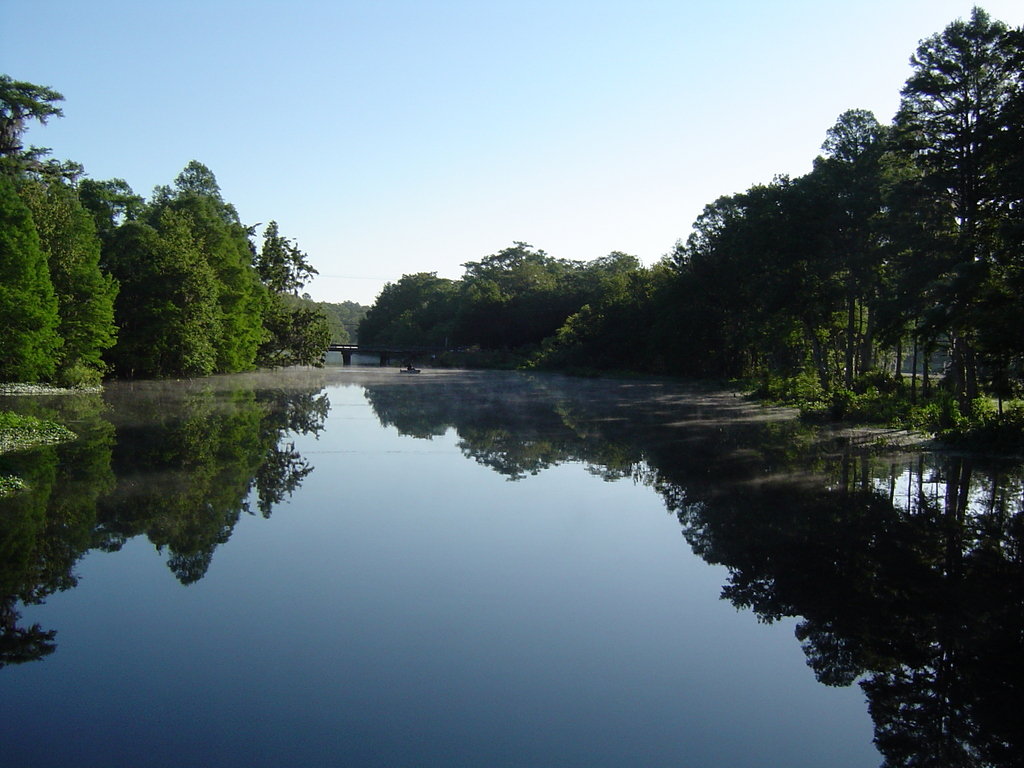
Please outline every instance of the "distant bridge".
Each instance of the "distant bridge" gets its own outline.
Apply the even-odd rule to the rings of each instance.
[[[351,365],[353,354],[370,355],[378,355],[380,366],[386,366],[390,364],[392,358],[406,359],[421,358],[426,355],[431,355],[439,353],[445,350],[437,347],[342,344],[335,344],[331,343],[325,352],[337,352],[341,354],[344,365]]]

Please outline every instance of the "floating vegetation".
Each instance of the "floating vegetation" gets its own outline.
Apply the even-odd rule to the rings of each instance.
[[[11,412],[0,411],[0,454],[41,445],[46,445],[69,441],[78,438],[74,432],[57,423]]]
[[[0,498],[10,495],[27,488],[27,484],[22,479],[15,476],[0,476]]]
[[[23,383],[0,383],[0,395],[53,395],[90,393],[103,391],[101,386],[81,387],[58,387],[50,385]]]

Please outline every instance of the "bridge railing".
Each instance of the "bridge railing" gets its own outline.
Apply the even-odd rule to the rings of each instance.
[[[389,365],[392,357],[407,357],[429,354],[435,354],[445,351],[441,348],[435,347],[405,346],[371,345],[345,344],[330,344],[325,351],[324,356],[329,352],[341,352],[343,365],[351,365],[353,354],[374,355],[379,356],[379,365],[384,366]]]
[[[347,344],[329,344],[327,351],[373,354],[378,354],[384,352],[391,354],[397,354],[406,353],[411,354],[438,353],[446,351],[440,347],[401,345],[369,345]]]

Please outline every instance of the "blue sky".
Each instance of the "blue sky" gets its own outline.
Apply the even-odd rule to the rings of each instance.
[[[384,283],[421,270],[459,278],[464,264],[522,240],[561,258],[588,260],[620,249],[653,264],[685,236],[706,203],[782,174],[805,174],[836,117],[849,108],[871,109],[882,122],[891,121],[916,43],[970,12],[973,3],[947,0],[860,0],[853,2],[646,1],[507,0],[282,2],[226,0],[147,1],[5,0],[0,28],[0,72],[63,92],[65,117],[29,131],[28,141],[83,164],[93,179],[123,178],[142,196],[173,179],[192,158],[209,165],[246,225],[276,220],[322,274],[305,289],[319,300],[372,302]],[[1000,0],[981,4],[992,16],[1015,26],[1024,25],[1024,2]]]

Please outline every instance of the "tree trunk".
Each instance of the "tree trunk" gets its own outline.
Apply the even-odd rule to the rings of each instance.
[[[860,348],[860,359],[859,370],[862,374],[872,371],[875,367],[873,339],[875,327],[874,314],[868,309],[862,310],[867,316],[863,323],[864,328],[862,334]]]
[[[826,353],[812,328],[806,325],[805,329],[812,348],[812,354],[821,387],[826,392],[830,392]]]
[[[970,408],[970,403],[979,396],[978,372],[977,367],[977,357],[973,345],[969,341],[965,341],[965,393],[968,400],[968,408]]]
[[[847,389],[852,388],[854,377],[855,323],[856,302],[854,296],[852,275],[847,280],[847,317],[846,340],[844,375],[844,383]]]
[[[919,347],[919,340],[916,332],[913,339],[912,370],[912,378],[911,401],[912,403],[916,404],[917,398],[918,355]]]
[[[969,416],[971,408],[971,403],[978,395],[977,366],[975,353],[971,344],[964,336],[954,336],[951,345],[951,354],[952,358],[951,371],[952,376],[951,387],[957,399],[960,413],[965,416]]]
[[[924,352],[922,364],[922,390],[924,395],[927,396],[930,391],[930,358],[932,350],[932,343],[929,342],[924,348]]]

